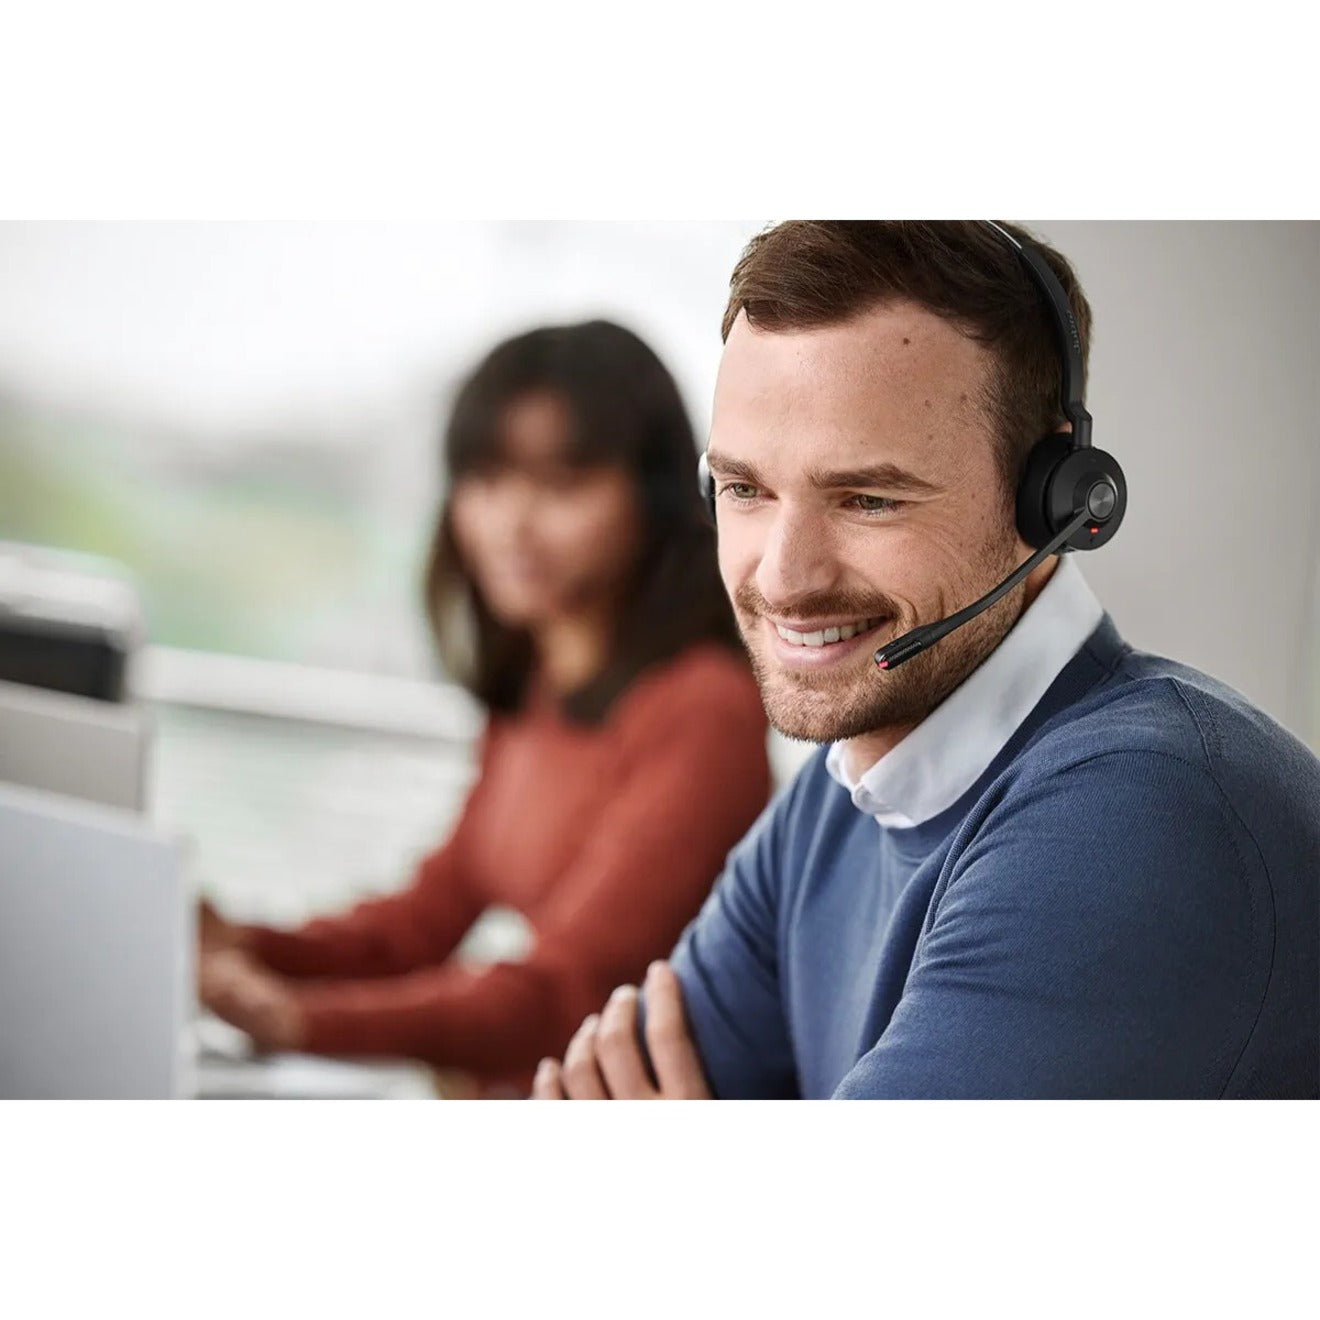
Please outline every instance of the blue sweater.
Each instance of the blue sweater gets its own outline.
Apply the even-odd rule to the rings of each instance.
[[[1106,617],[977,783],[950,809],[912,829],[884,829],[857,809],[816,754],[731,855],[726,870],[674,955],[690,1023],[713,1092],[720,1097],[1316,1097],[1320,1090],[1320,763],[1297,740],[1227,687],[1187,667],[1127,648]]]

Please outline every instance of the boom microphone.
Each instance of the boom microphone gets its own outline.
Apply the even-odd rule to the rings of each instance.
[[[917,655],[962,626],[993,605],[1051,555],[1059,551],[1066,541],[1094,516],[1089,509],[1082,508],[1056,536],[1036,552],[990,592],[965,608],[942,620],[915,628],[886,644],[874,653],[875,664],[882,670],[891,670]]]

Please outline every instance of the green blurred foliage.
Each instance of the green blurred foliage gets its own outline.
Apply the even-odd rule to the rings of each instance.
[[[312,463],[305,483],[287,475],[271,476],[157,461],[134,437],[84,421],[51,418],[36,411],[0,401],[0,537],[101,555],[126,566],[139,581],[151,640],[165,645],[334,664],[334,638],[352,630],[355,609],[371,618],[414,612],[413,576],[424,528],[390,529],[360,500],[317,486]]]

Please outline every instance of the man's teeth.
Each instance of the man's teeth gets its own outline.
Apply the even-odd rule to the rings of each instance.
[[[775,624],[778,635],[792,645],[816,647],[850,639],[855,636],[879,626],[884,621],[880,619],[868,619],[815,632],[803,633]]]

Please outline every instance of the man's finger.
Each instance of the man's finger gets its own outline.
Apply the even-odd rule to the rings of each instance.
[[[538,1100],[563,1100],[567,1098],[562,1085],[560,1064],[552,1058],[541,1059],[534,1077],[531,1098]]]
[[[599,1022],[598,1016],[593,1014],[584,1021],[570,1042],[565,1052],[561,1073],[562,1083],[568,1098],[576,1100],[605,1099],[609,1097],[597,1065],[596,1054],[596,1033]]]
[[[651,963],[645,982],[647,1005],[645,1036],[661,1093],[666,1098],[679,1099],[710,1098],[700,1061],[688,1031],[678,979],[666,962]]]
[[[637,1033],[637,1008],[638,992],[634,986],[621,986],[614,991],[602,1014],[597,1036],[596,1057],[607,1088],[614,1099],[654,1099],[658,1096],[646,1073]]]

